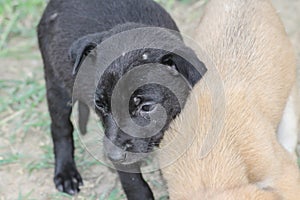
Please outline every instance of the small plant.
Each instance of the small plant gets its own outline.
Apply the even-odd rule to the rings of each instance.
[[[26,37],[33,37],[35,34],[35,28],[40,17],[42,11],[46,4],[46,1],[42,0],[0,0],[0,51],[3,49],[10,39],[17,36]]]

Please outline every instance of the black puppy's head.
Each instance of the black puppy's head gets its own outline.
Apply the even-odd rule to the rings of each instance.
[[[116,59],[103,73],[97,87],[95,94],[94,105],[96,112],[102,121],[105,129],[104,148],[109,159],[115,163],[122,164],[131,164],[139,161],[146,157],[148,153],[152,151],[154,147],[159,145],[164,133],[171,121],[181,110],[183,105],[181,101],[185,101],[188,95],[190,88],[196,84],[203,74],[198,71],[190,62],[176,53],[160,49],[148,48],[144,48],[128,52]],[[99,41],[93,43],[90,38],[85,45],[76,48],[81,50],[81,54],[74,56],[81,59],[72,62],[74,63],[75,74],[80,62]],[[191,49],[186,48],[190,57],[198,61],[197,64],[205,68],[203,63],[199,61],[197,57]],[[129,75],[134,69],[139,69],[143,73],[137,73],[124,80],[124,76]],[[167,80],[167,85],[161,84],[161,81],[154,81],[152,80]],[[144,84],[135,87],[137,82],[144,81]],[[150,124],[154,125],[150,130],[146,128]],[[172,90],[172,87],[177,89],[176,95]],[[179,79],[184,79],[184,81],[179,81]],[[123,83],[119,84],[122,79]],[[163,108],[164,112],[160,112]]]

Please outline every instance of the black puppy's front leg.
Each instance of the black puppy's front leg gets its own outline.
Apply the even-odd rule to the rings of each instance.
[[[47,89],[47,95],[48,105],[50,113],[51,119],[51,132],[54,146],[55,162],[55,171],[54,182],[56,187],[59,191],[67,193],[73,195],[79,192],[79,186],[83,184],[82,179],[76,168],[74,157],[73,129],[73,126],[70,120],[70,116],[72,108],[70,104],[70,99],[67,93],[63,87],[59,85],[59,82],[52,79],[51,81],[46,79]]]
[[[152,192],[149,186],[143,178],[138,165],[133,165],[135,166],[132,166],[130,171],[135,171],[140,173],[133,173],[122,171],[118,171],[119,176],[121,183],[126,195],[128,200],[154,200],[154,197]]]

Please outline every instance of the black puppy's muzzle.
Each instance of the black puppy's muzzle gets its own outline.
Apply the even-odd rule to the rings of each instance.
[[[110,138],[104,137],[104,147],[106,155],[109,159],[110,160],[114,163],[121,163],[125,161],[126,159],[126,150],[125,148],[121,148],[109,139]]]
[[[114,163],[121,163],[125,161],[126,159],[126,152],[118,151],[116,152],[109,152],[107,153],[107,157]]]
[[[149,151],[149,144],[152,138],[137,138],[127,134],[120,129],[110,115],[105,118],[105,136],[103,140],[104,144],[104,150],[107,157],[110,160],[115,164],[129,164],[134,163],[146,157]]]
[[[113,164],[121,164],[121,165],[125,164],[125,165],[134,163],[146,157],[151,150],[149,152],[149,148],[147,148],[149,145],[149,139],[145,138],[143,139],[136,139],[130,138],[132,139],[124,138],[120,139],[120,138],[116,139],[105,137],[104,138],[104,150],[106,155],[109,160],[113,162]]]

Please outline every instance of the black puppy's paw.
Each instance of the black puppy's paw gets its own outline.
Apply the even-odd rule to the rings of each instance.
[[[66,194],[72,195],[76,195],[80,191],[79,187],[82,186],[83,186],[83,182],[81,176],[77,170],[75,166],[70,167],[69,165],[69,167],[65,167],[65,169],[64,170],[60,170],[55,174],[54,181],[56,188],[61,192],[68,193]]]

